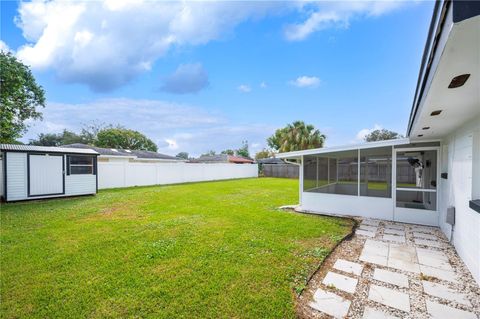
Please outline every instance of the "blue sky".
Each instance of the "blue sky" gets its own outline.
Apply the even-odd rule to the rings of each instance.
[[[65,128],[76,131],[91,122],[122,125],[143,132],[158,144],[160,153],[175,154],[184,150],[195,156],[205,151],[239,147],[247,139],[252,153],[266,146],[265,140],[275,129],[295,120],[303,120],[314,125],[327,135],[327,146],[358,142],[363,134],[375,128],[381,127],[404,133],[411,106],[421,58],[434,3],[430,1],[270,2],[144,2],[140,0],[73,2],[54,1],[21,2],[1,1],[1,47],[11,51],[26,64],[31,65],[38,82],[46,89],[48,101],[42,122],[34,122],[23,140],[27,141],[41,132],[59,132]]]

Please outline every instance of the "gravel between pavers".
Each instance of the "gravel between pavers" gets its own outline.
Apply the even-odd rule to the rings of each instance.
[[[426,307],[426,300],[437,302],[454,308],[472,312],[480,319],[480,289],[471,274],[441,231],[437,228],[425,226],[424,228],[435,234],[445,248],[437,248],[415,244],[412,229],[419,226],[385,221],[381,221],[373,240],[388,242],[383,240],[384,226],[390,224],[401,225],[405,226],[406,238],[406,245],[440,251],[446,254],[452,267],[459,279],[459,283],[454,283],[437,279],[432,277],[425,277],[419,274],[359,261],[359,257],[362,251],[365,242],[368,238],[354,234],[351,238],[344,240],[323,263],[319,269],[311,279],[306,288],[297,300],[297,313],[300,318],[330,318],[330,316],[313,309],[308,305],[313,299],[313,295],[318,288],[334,293],[352,302],[347,318],[362,318],[365,307],[369,307],[380,310],[388,314],[402,318],[429,318]],[[369,288],[371,284],[390,288],[400,292],[407,293],[410,297],[410,313],[386,306],[368,299]],[[465,306],[465,305],[428,295],[423,292],[422,278],[449,287],[467,295],[472,307]],[[329,270],[334,272],[358,279],[358,284],[354,294],[350,294],[331,287],[325,286],[322,282]],[[409,279],[409,288],[403,288],[373,279],[373,272],[375,268],[383,269],[406,275]],[[358,263],[364,266],[361,276],[343,272],[332,267],[337,259],[342,259]],[[359,225],[363,219],[358,219]]]

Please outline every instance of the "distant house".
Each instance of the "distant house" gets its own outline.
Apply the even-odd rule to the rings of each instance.
[[[184,162],[185,160],[175,157],[155,152],[149,151],[137,150],[133,150],[110,148],[102,148],[79,143],[74,143],[76,144],[72,144],[61,146],[65,148],[85,149],[89,149],[94,151],[100,154],[98,158],[99,162],[127,161],[134,162]]]
[[[253,164],[254,160],[253,159],[240,156],[237,156],[225,154],[219,154],[217,155],[203,155],[198,158],[199,159],[194,160],[194,162],[203,163],[223,163],[244,164]]]

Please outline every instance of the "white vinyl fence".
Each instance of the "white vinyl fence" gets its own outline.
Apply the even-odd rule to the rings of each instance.
[[[258,177],[258,164],[212,164],[190,163],[138,163],[137,162],[98,162],[98,189],[138,186],[168,184],[219,180]]]

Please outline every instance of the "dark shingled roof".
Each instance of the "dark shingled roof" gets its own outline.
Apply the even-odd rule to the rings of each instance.
[[[93,150],[97,152],[101,155],[120,156],[125,156],[136,157],[139,159],[157,159],[172,160],[176,160],[181,161],[181,159],[171,156],[155,152],[150,151],[138,150],[131,150],[108,148],[102,148],[88,145],[79,143],[65,145],[62,147],[69,148],[77,148],[89,149]]]

